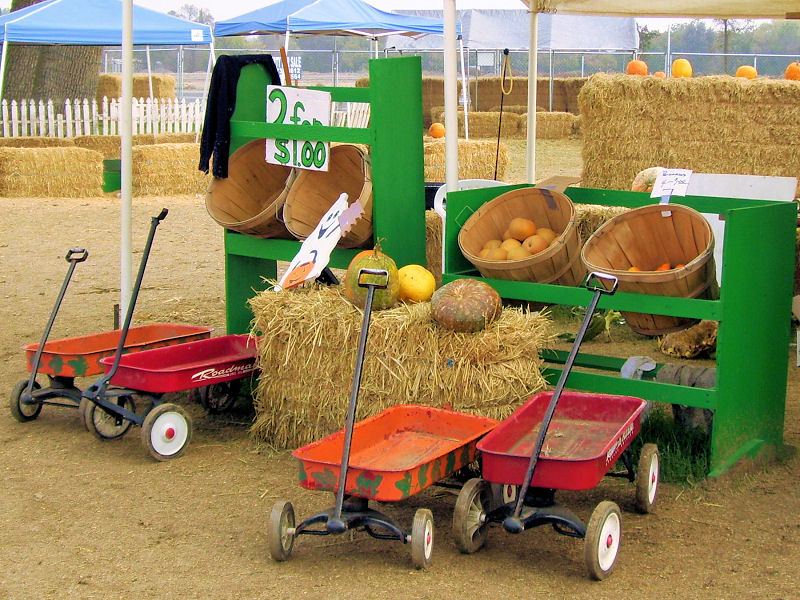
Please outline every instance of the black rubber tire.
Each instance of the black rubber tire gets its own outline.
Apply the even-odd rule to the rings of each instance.
[[[38,418],[43,406],[41,403],[33,404],[22,404],[21,399],[22,393],[27,389],[28,381],[27,379],[18,382],[12,389],[9,401],[9,405],[12,415],[18,422],[22,423],[29,422]],[[34,380],[33,389],[37,390],[41,388],[40,384]]]
[[[120,438],[128,432],[133,424],[131,421],[107,412],[102,407],[84,398],[82,402],[86,402],[84,409],[84,423],[88,431],[94,435],[99,439],[106,441]],[[128,395],[113,398],[117,405],[135,413],[135,403],[132,396]]]
[[[635,484],[636,486],[635,503],[636,509],[639,513],[646,514],[653,512],[657,498],[660,472],[660,454],[657,445],[652,443],[648,443],[643,445],[637,467]]]
[[[412,562],[417,569],[426,569],[432,564],[432,556],[434,537],[434,532],[433,517],[431,511],[427,509],[421,508],[416,511],[412,525],[411,544]]]
[[[287,561],[290,558],[295,538],[293,530],[295,526],[295,516],[292,504],[288,501],[279,501],[274,504],[270,514],[267,533],[269,549],[272,560],[279,562]]]
[[[593,512],[587,525],[584,549],[584,559],[590,577],[596,580],[603,580],[611,574],[615,565],[621,543],[622,529],[620,508],[612,501],[601,501]]]
[[[184,409],[177,405],[170,403],[155,405],[146,415],[142,424],[141,433],[142,443],[149,456],[157,460],[162,461],[177,458],[182,455],[191,440],[192,434],[192,424],[191,419]]]
[[[453,538],[456,546],[462,553],[471,554],[477,551],[485,544],[488,534],[489,524],[482,519],[493,507],[493,493],[489,483],[479,478],[473,478],[466,482],[458,495],[453,514]]]
[[[232,381],[215,384],[197,389],[197,397],[203,407],[211,414],[220,414],[228,411],[233,408],[238,398],[241,387],[241,380],[232,380]]]
[[[92,404],[89,400],[84,397],[82,397],[79,403],[78,411],[79,413],[79,418],[82,425],[89,432],[89,427],[87,421],[87,412]]]

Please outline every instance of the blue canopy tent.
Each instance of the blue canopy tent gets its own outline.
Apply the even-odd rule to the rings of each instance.
[[[131,222],[131,115],[132,45],[148,46],[169,44],[190,45],[209,44],[209,73],[213,59],[213,41],[210,26],[184,20],[138,6],[132,6],[131,0],[47,0],[7,14],[0,17],[0,33],[2,37],[2,53],[0,57],[0,97],[1,99],[8,43],[59,45],[123,46],[123,93],[121,113],[121,261],[120,306],[121,314],[125,314],[130,300],[132,275]]]

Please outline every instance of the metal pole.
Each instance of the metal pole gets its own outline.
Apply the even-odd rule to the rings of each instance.
[[[530,40],[528,78],[529,85],[528,92],[528,125],[526,142],[527,146],[526,179],[528,183],[535,183],[535,164],[536,118],[538,63],[538,12],[532,10],[530,18]]]
[[[457,107],[458,103],[457,88],[456,23],[456,0],[443,0],[444,32],[444,71],[445,87],[444,91],[445,109],[445,118],[446,190],[458,191],[458,122]]]
[[[122,94],[120,110],[121,164],[121,209],[120,213],[121,233],[120,243],[121,265],[120,292],[120,312],[126,314],[131,295],[132,267],[132,235],[131,231],[132,211],[132,82],[133,60],[133,0],[123,0],[122,61]]]

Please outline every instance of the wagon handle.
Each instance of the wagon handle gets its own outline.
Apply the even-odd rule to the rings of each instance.
[[[528,466],[518,493],[513,513],[503,521],[503,528],[510,533],[520,533],[525,530],[520,516],[525,496],[530,486],[538,459],[540,455],[549,426],[584,337],[595,312],[601,295],[610,295],[616,291],[618,282],[616,277],[598,272],[591,272],[584,283],[587,289],[594,292],[556,385],[538,432],[533,451],[530,456]],[[609,281],[613,284],[610,289],[590,283],[595,279]]]
[[[357,280],[359,287],[372,287],[378,289],[385,289],[388,287],[389,279],[389,275],[388,270],[380,269],[363,268],[359,270]],[[371,281],[365,281],[362,279],[364,275],[369,275],[382,276],[384,277],[383,281],[379,283],[375,283]]]
[[[67,251],[65,258],[66,261],[72,263],[76,263],[85,261],[88,257],[88,250],[81,248],[73,248]]]

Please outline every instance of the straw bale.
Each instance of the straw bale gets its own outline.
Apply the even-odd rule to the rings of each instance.
[[[88,136],[79,136],[72,138],[74,145],[96,151],[101,153],[104,159],[120,159],[121,153],[121,138],[117,135],[90,135]],[[132,136],[132,143],[134,146],[139,145],[147,145],[156,143],[154,134],[137,134]]]
[[[500,112],[469,112],[468,116],[469,120],[469,133],[470,137],[479,138],[497,138],[499,128],[501,137],[516,137],[519,130],[520,120],[520,115],[513,113],[502,113],[502,122]],[[464,135],[464,111],[458,111],[458,129],[460,137]],[[444,122],[444,113],[441,113],[437,121]]]
[[[631,210],[629,208],[623,207],[583,204],[575,204],[575,210],[576,226],[581,240],[586,241],[599,227],[612,218]]]
[[[536,121],[536,139],[559,139],[566,138],[574,134],[576,115],[568,112],[537,112]],[[526,137],[528,122],[527,113],[521,116],[519,131],[520,133],[519,137]]]
[[[355,83],[355,87],[369,87],[369,77],[364,77],[357,79]]]
[[[754,80],[724,76],[677,78],[632,77],[621,75],[596,74],[590,78],[580,92],[581,129],[584,140],[584,186],[605,188],[629,189],[634,176],[641,170],[656,165],[672,168],[687,168],[697,172],[747,174],[767,176],[798,176],[800,172],[800,149],[795,142],[800,132],[800,85],[793,81],[761,78]]]
[[[470,96],[475,110],[486,111],[500,104],[501,90],[501,78],[496,76],[473,79],[470,83]],[[541,77],[537,81],[537,94],[536,105],[545,109],[561,112],[567,112],[567,97],[564,78],[553,78],[552,109],[550,105],[550,79]],[[509,82],[512,86],[509,94],[503,96],[503,105],[527,105],[528,87],[528,81],[527,77],[506,78],[505,89],[509,90]]]
[[[0,137],[0,147],[34,148],[53,147],[74,147],[75,145],[71,138],[63,138],[40,136],[31,136],[27,137]]]
[[[458,139],[458,179],[496,179],[502,182],[509,162],[508,147],[501,141],[498,149],[497,140],[471,140]],[[446,167],[445,150],[446,145],[444,139],[432,140],[423,142],[424,158],[424,173],[425,181],[445,181],[445,171]],[[497,163],[496,176],[495,175],[495,163]]]
[[[488,109],[488,112],[498,112],[511,113],[515,113],[521,115],[526,114],[528,110],[527,104],[523,105],[512,105],[504,104],[502,107],[498,104]]]
[[[507,417],[527,397],[546,386],[540,371],[539,349],[552,341],[550,317],[516,308],[505,308],[501,316],[482,333],[456,333],[439,327],[432,321],[429,302],[407,305],[373,313],[362,374],[357,419],[362,419],[402,402],[449,409],[501,419]],[[258,362],[261,371],[254,404],[257,415],[250,434],[276,447],[291,448],[322,438],[343,426],[352,383],[354,361],[363,314],[342,296],[339,286],[328,287],[313,285],[288,292],[262,292],[249,301],[255,316],[253,326],[260,337]]]
[[[197,169],[197,158],[199,154],[199,144],[188,143],[186,144],[162,144],[133,146],[132,151],[132,193],[137,196],[152,195],[191,194],[205,194],[212,177]]]
[[[114,99],[121,97],[122,93],[122,85],[121,74],[115,73],[104,73],[99,76],[96,98],[98,102],[102,102],[103,98]],[[166,74],[152,74],[153,97],[161,99],[168,98],[175,98],[175,80],[173,76]],[[133,74],[133,82],[132,95],[136,98],[150,98],[150,80],[147,74]]]
[[[155,134],[153,143],[159,144],[166,143],[194,143],[199,141],[199,137],[198,134],[189,132],[190,133],[163,133]]]
[[[0,148],[0,196],[9,197],[90,197],[102,195],[103,172],[102,157],[99,153],[82,148],[70,147],[54,147],[52,148]]]
[[[426,258],[427,268],[434,276],[438,288],[441,284],[441,280],[443,267],[442,263],[443,225],[441,217],[436,211],[431,209],[425,211],[426,233]]]
[[[566,111],[577,115],[579,112],[578,96],[583,86],[589,78],[585,77],[570,77],[562,79],[566,106]]]

